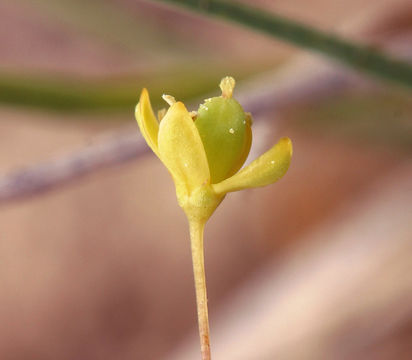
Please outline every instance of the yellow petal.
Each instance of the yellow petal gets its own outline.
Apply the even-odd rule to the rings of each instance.
[[[217,184],[211,185],[217,194],[224,194],[228,192],[236,191],[247,188],[266,186],[280,179],[285,174],[289,167],[292,154],[292,143],[290,139],[285,137],[283,138],[274,146],[268,151],[239,172],[231,177]]]
[[[158,156],[158,140],[157,140],[159,129],[159,125],[154,114],[150,101],[149,95],[147,90],[143,88],[140,98],[139,102],[136,107],[135,112],[135,116],[140,129],[141,133],[149,146],[153,151]]]
[[[189,194],[198,186],[210,183],[210,176],[208,164],[206,156],[200,136],[194,123],[183,103],[177,102],[170,107],[160,124],[158,139],[158,144],[159,156],[172,175],[175,182],[178,194],[184,187]]]

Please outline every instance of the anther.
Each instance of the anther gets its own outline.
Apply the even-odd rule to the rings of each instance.
[[[170,106],[171,106],[176,103],[176,101],[174,97],[170,95],[163,94],[162,96],[163,100],[167,102],[169,105]]]

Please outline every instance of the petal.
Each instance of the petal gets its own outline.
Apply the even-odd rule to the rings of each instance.
[[[143,88],[140,98],[139,102],[136,107],[135,112],[135,116],[140,129],[141,133],[149,146],[153,151],[158,156],[158,140],[157,140],[159,129],[159,125],[157,120],[152,109],[149,97],[148,91]]]
[[[283,138],[274,146],[272,148],[239,172],[231,177],[217,184],[211,185],[217,194],[224,194],[228,192],[236,191],[247,188],[265,186],[278,180],[285,174],[289,167],[292,154],[292,142],[288,137]]]
[[[158,139],[158,144],[159,156],[172,175],[178,189],[185,187],[190,193],[199,186],[210,182],[210,176],[208,164],[206,156],[200,136],[194,123],[183,103],[177,102],[170,107],[160,124]]]

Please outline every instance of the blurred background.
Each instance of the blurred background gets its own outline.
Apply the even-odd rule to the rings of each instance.
[[[229,195],[209,222],[204,236],[213,358],[229,360],[312,359],[412,359],[412,91],[365,76],[322,57],[233,24],[204,17],[153,1],[127,0],[0,0],[0,358],[5,360],[108,359],[198,359],[199,352],[189,238],[185,217],[177,204],[172,181],[163,165],[142,144],[133,113],[142,87],[148,87],[155,109],[165,107],[160,94],[172,94],[195,110],[202,99],[217,94],[221,77],[232,74],[238,81],[238,99],[254,116],[254,142],[250,158],[254,159],[283,136],[290,136],[294,145],[294,156],[290,170],[279,184]],[[408,0],[349,1],[327,0],[261,0],[248,3],[405,59],[412,59],[412,3]]]

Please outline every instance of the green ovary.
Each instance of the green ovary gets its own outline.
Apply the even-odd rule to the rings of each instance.
[[[206,100],[204,104],[200,105],[195,123],[201,137],[208,161],[211,178],[211,183],[217,183],[236,173],[242,166],[250,149],[251,139],[250,122],[242,108],[238,102],[232,98],[216,97]]]

